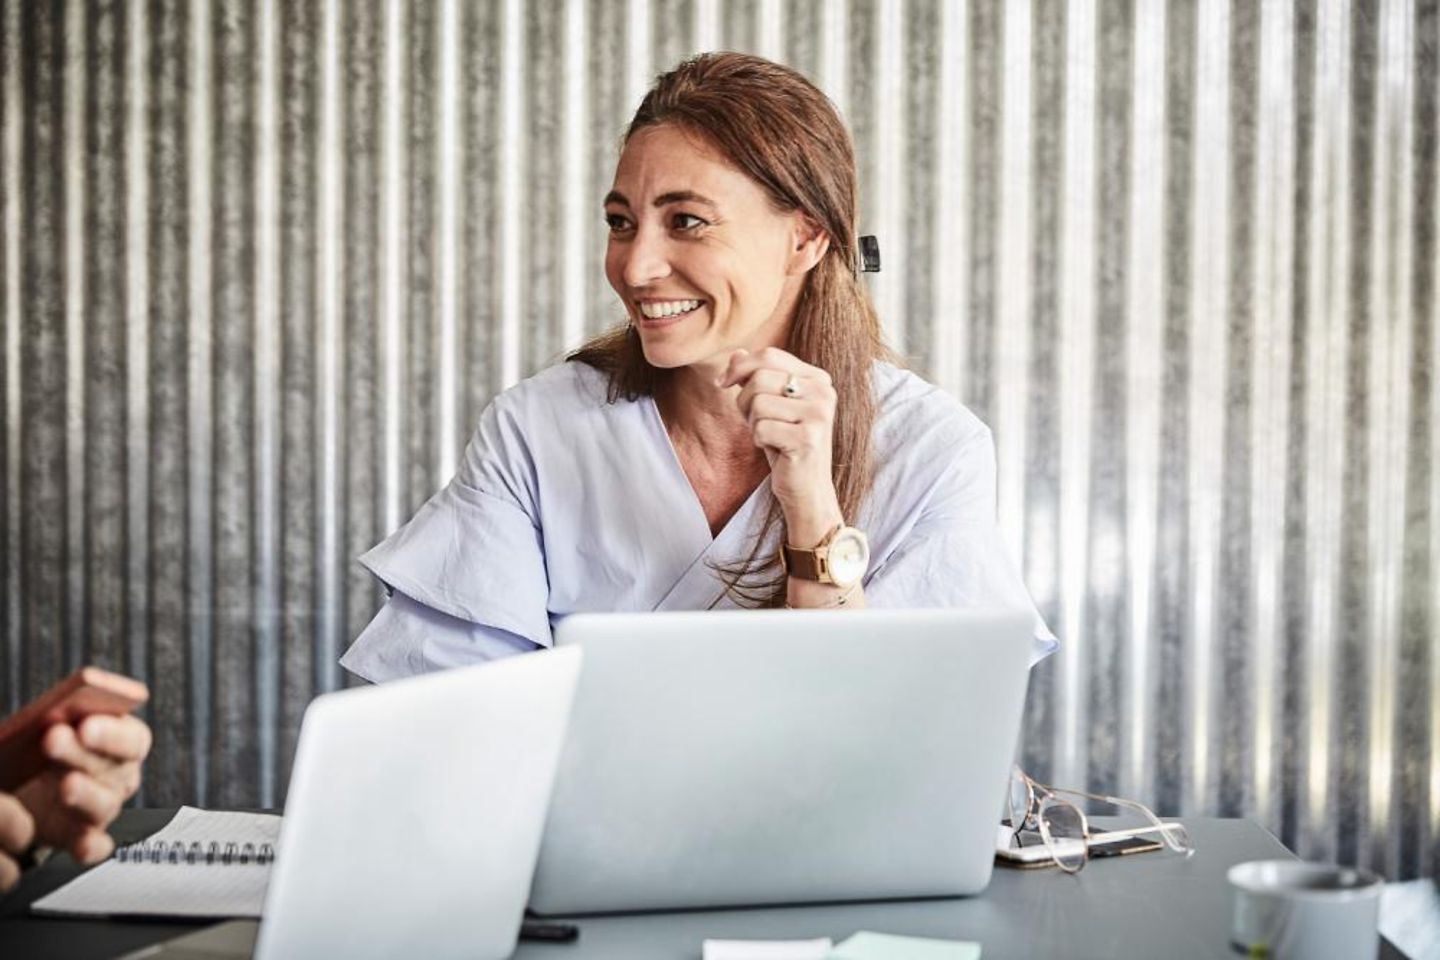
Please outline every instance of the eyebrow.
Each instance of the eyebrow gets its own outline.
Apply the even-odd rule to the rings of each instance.
[[[712,208],[716,207],[715,202],[702,195],[689,190],[677,190],[662,194],[655,198],[653,204],[656,208],[676,203],[690,202],[703,204]],[[630,206],[628,199],[618,191],[612,190],[606,196],[603,202],[605,206],[615,203]]]

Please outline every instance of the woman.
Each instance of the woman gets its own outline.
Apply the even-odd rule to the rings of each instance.
[[[956,401],[886,359],[877,317],[856,272],[856,170],[850,138],[831,102],[799,73],[760,58],[723,52],[695,57],[658,79],[628,128],[604,212],[610,231],[605,273],[629,316],[629,323],[496,398],[484,413],[457,476],[399,531],[361,558],[390,590],[390,600],[340,661],[349,670],[376,681],[548,646],[553,623],[573,612],[696,609],[733,605],[819,607],[1033,606],[996,533],[993,447],[988,430]],[[1037,655],[1054,642],[1036,615]]]

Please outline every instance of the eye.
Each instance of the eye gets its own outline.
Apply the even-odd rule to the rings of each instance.
[[[687,232],[694,231],[710,224],[701,218],[692,214],[686,213],[676,213],[673,217],[671,222],[674,229]]]
[[[623,215],[615,213],[605,213],[604,219],[612,233],[620,233],[628,231],[630,228],[629,220]]]

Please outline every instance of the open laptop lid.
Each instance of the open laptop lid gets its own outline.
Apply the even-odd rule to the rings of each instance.
[[[550,914],[978,893],[990,880],[995,833],[1024,704],[1032,622],[1030,614],[912,611],[752,611],[572,616],[559,625],[556,644],[583,646],[587,663],[557,779],[531,898],[532,909]]]
[[[514,950],[582,658],[581,650],[543,651],[501,661],[317,697],[305,714],[256,952],[258,958],[307,956],[500,958]]]

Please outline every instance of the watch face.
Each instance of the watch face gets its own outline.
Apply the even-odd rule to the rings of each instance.
[[[850,586],[862,577],[868,565],[869,553],[866,538],[858,530],[847,529],[840,532],[832,542],[827,553],[827,564],[830,577],[838,586]]]

